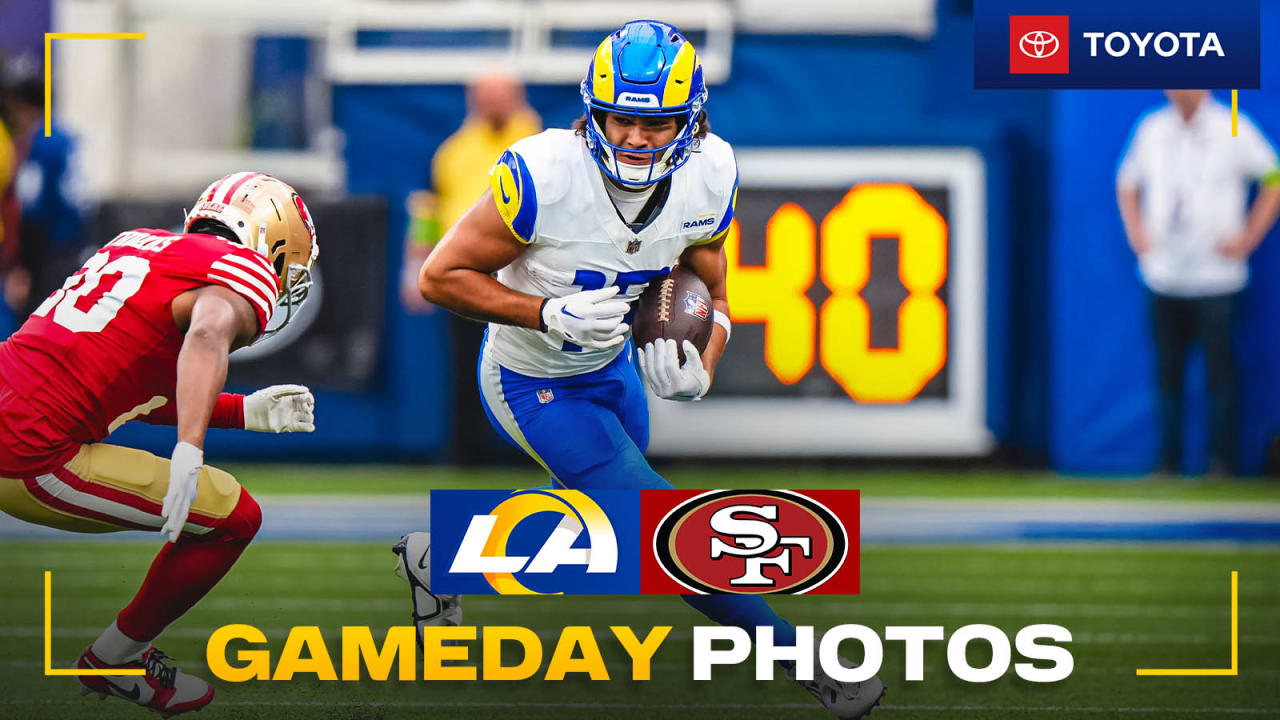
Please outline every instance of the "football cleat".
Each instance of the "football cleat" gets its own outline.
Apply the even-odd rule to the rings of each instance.
[[[841,681],[830,677],[823,670],[820,664],[815,657],[813,680],[797,682],[817,699],[834,715],[841,720],[854,720],[868,716],[886,694],[886,687],[877,675],[860,682]],[[841,665],[847,668],[854,668],[858,666],[844,657],[839,657]],[[790,665],[786,672],[788,679],[796,680],[794,665]]]
[[[165,664],[167,656],[162,652],[151,647],[137,660],[118,665],[111,665],[95,656],[90,646],[79,658],[78,667],[82,669],[145,669],[145,675],[97,676],[78,676],[82,695],[97,693],[101,700],[110,695],[124,699],[168,716],[203,708],[213,700],[214,690],[207,682]]]
[[[460,600],[461,596],[457,594],[435,594],[430,591],[430,534],[426,532],[414,532],[404,536],[391,548],[398,557],[395,573],[410,584],[413,607],[413,622],[418,629],[417,642],[422,645],[422,628],[433,626],[460,626],[462,619]]]

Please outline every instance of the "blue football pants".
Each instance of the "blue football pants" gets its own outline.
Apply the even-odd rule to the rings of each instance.
[[[508,441],[520,448],[545,467],[556,485],[575,490],[668,489],[674,487],[650,467],[643,454],[649,441],[647,398],[632,359],[631,341],[610,364],[598,370],[565,378],[541,378],[522,375],[488,360],[482,348],[478,370],[482,401],[491,424]],[[776,614],[763,598],[753,595],[685,595],[685,602],[719,624],[741,627],[754,635],[755,626],[773,626],[776,645],[795,645],[795,628]]]

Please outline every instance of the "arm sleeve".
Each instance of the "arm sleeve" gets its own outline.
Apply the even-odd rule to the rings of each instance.
[[[516,152],[507,149],[490,171],[490,184],[494,200],[501,217],[514,236],[522,243],[530,244],[534,241],[538,206],[537,195],[533,180],[525,160]]]
[[[260,331],[266,329],[272,315],[278,295],[278,281],[273,269],[261,255],[247,248],[237,247],[222,255],[210,265],[207,275],[207,281],[228,288],[248,300],[258,318]]]
[[[244,429],[243,395],[228,393],[222,393],[216,402],[210,420],[209,427],[225,429]],[[136,420],[153,425],[175,426],[177,422],[177,407],[175,402],[170,402],[146,415],[140,416]]]
[[[1242,169],[1249,177],[1269,184],[1280,181],[1280,166],[1275,149],[1267,138],[1249,118],[1240,116],[1239,133],[1237,138]]]

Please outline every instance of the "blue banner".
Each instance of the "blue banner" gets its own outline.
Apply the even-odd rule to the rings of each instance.
[[[976,88],[1050,88],[1073,89],[1149,88],[1257,89],[1260,85],[1260,10],[1257,0],[979,0],[975,2],[974,45],[974,75]]]
[[[593,490],[590,495],[575,490],[533,490],[505,491],[436,490],[431,492],[431,585],[434,592],[476,594],[640,594],[640,492],[632,490],[608,491]]]

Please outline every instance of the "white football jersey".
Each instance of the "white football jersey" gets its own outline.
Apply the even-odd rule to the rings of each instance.
[[[555,298],[581,291],[618,285],[620,299],[633,302],[653,278],[667,274],[687,247],[713,241],[728,231],[736,198],[737,167],[730,145],[709,133],[684,166],[673,172],[667,201],[637,233],[621,220],[606,191],[604,178],[587,150],[584,138],[569,130],[551,129],[513,144],[491,171],[491,185],[498,210],[516,237],[529,246],[516,260],[495,274],[499,282],[520,292]],[[526,376],[565,377],[601,369],[616,357],[622,346],[599,350],[575,346],[556,334],[491,322],[485,351],[488,359]]]

